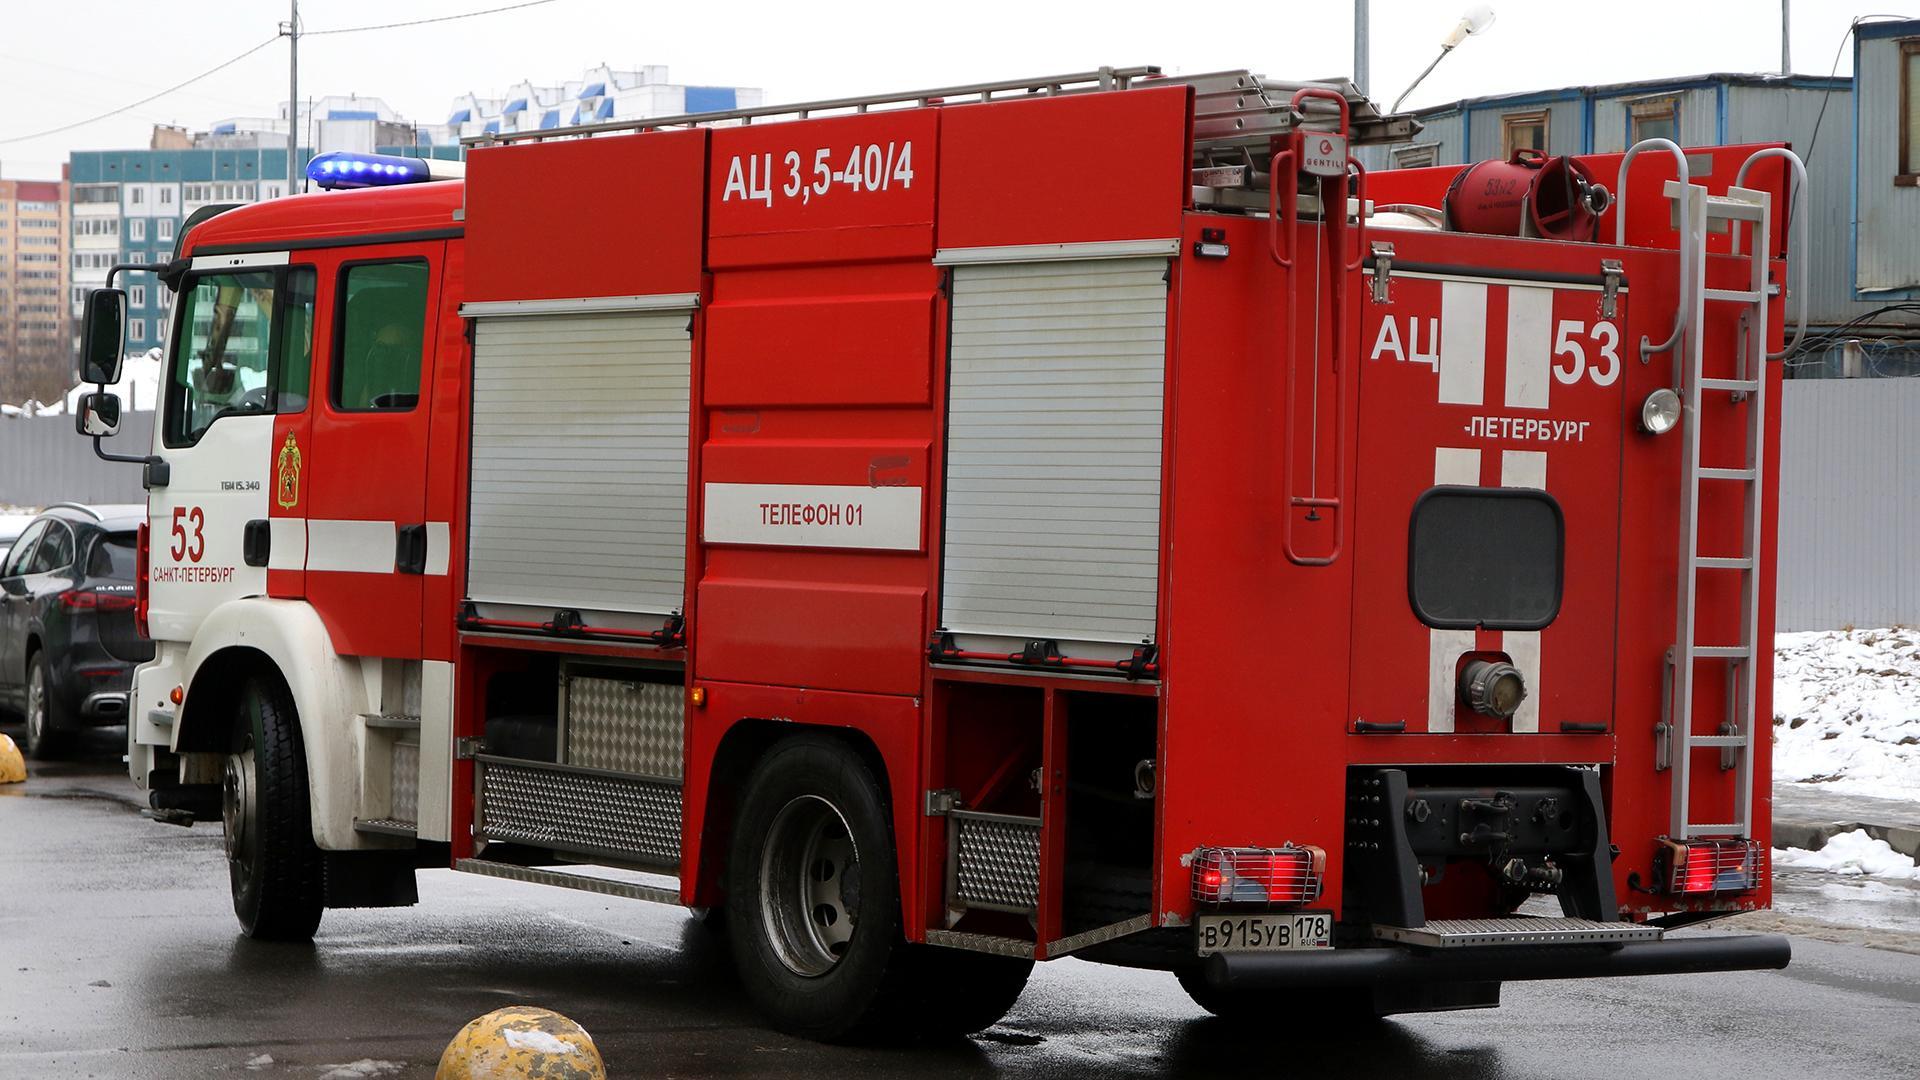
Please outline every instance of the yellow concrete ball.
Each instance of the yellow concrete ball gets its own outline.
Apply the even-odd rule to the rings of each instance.
[[[483,1015],[468,1023],[444,1050],[434,1080],[606,1080],[603,1060],[587,1032],[571,1019],[551,1011],[531,1006],[508,1006]]]
[[[21,752],[9,736],[0,733],[0,784],[23,782],[26,778],[25,766]]]

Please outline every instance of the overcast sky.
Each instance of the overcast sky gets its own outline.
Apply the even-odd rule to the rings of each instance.
[[[633,0],[555,0],[545,5],[450,23],[303,39],[300,54],[300,96],[353,93],[382,98],[412,121],[444,122],[452,97],[468,90],[496,95],[521,78],[555,85],[604,60],[618,68],[663,63],[676,83],[761,86],[773,102],[1086,70],[1103,65],[1158,64],[1173,74],[1247,67],[1282,79],[1348,75],[1352,56],[1351,5],[1344,1],[1233,3],[1157,2],[1049,3],[1042,0],[969,0],[965,3],[716,0],[666,5]],[[203,71],[273,37],[288,8],[282,0],[95,0],[89,3],[8,3],[0,54],[0,176],[53,179],[72,150],[143,147],[155,121],[202,130],[223,117],[273,115],[287,94],[287,48],[278,41],[205,80],[116,117],[43,138],[18,138],[127,104]],[[1450,56],[1407,103],[1409,108],[1489,93],[1722,71],[1775,71],[1779,60],[1779,0],[1502,0],[1494,26]],[[1470,0],[1375,0],[1372,4],[1372,91],[1389,102],[1420,71]],[[1858,0],[1793,0],[1793,69],[1826,75],[1852,16],[1872,11],[1920,15],[1920,6]],[[498,7],[511,0],[304,0],[304,29],[318,31]],[[1840,73],[1850,72],[1851,48],[1840,54]]]

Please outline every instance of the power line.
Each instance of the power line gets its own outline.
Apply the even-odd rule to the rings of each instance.
[[[0,138],[0,145],[35,139],[57,134],[94,123],[132,110],[208,77],[275,43],[279,39],[276,35],[223,62],[188,79],[132,103],[77,121],[34,133]]]
[[[558,0],[526,0],[524,2],[477,11],[401,22],[322,30],[301,30],[302,37],[333,35],[408,27],[459,20],[498,13],[540,6],[556,2]]]

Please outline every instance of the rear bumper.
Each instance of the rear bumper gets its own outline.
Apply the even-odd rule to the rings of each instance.
[[[1785,968],[1792,958],[1789,940],[1777,934],[1680,938],[1609,946],[1511,946],[1432,951],[1392,946],[1292,952],[1214,954],[1203,968],[1207,982],[1222,990],[1283,989],[1544,980],[1775,969]]]

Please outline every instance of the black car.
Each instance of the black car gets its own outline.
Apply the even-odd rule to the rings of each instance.
[[[0,703],[25,716],[27,754],[43,758],[58,752],[63,737],[79,728],[126,723],[134,667],[154,656],[153,645],[138,634],[135,617],[136,531],[145,517],[145,506],[84,506],[61,503],[35,518],[0,562]]]

